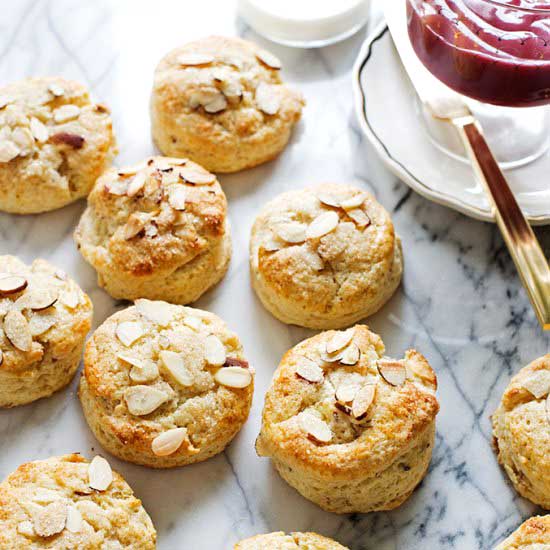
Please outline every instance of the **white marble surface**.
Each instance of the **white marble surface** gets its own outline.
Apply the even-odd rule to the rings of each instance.
[[[302,124],[281,159],[241,174],[220,177],[229,199],[235,252],[229,273],[221,284],[196,304],[222,316],[240,334],[250,359],[258,371],[255,400],[249,421],[229,449],[206,463],[172,471],[152,471],[111,459],[140,497],[159,531],[159,549],[224,550],[241,537],[276,530],[313,530],[334,537],[352,549],[387,550],[488,549],[536,510],[512,491],[493,457],[489,419],[510,376],[527,362],[548,351],[549,339],[540,332],[496,227],[477,222],[422,199],[388,174],[360,135],[352,115],[350,69],[363,35],[319,51],[297,51],[270,45],[236,22],[232,3],[226,0],[164,1],[1,0],[0,82],[28,76],[56,73],[81,80],[91,87],[95,96],[111,105],[120,147],[119,163],[133,162],[152,152],[147,105],[154,63],[172,46],[208,33],[242,34],[270,47],[283,61],[285,78],[305,93],[308,103]],[[325,513],[302,498],[276,475],[267,460],[255,456],[253,445],[258,430],[263,397],[273,371],[284,351],[310,333],[275,321],[260,305],[249,286],[247,256],[248,233],[258,206],[282,191],[326,180],[357,182],[372,191],[391,212],[403,241],[406,264],[404,284],[389,304],[368,323],[383,336],[390,353],[400,354],[413,345],[428,357],[438,374],[441,406],[436,447],[429,475],[407,503],[392,513],[339,516]],[[84,421],[77,398],[75,380],[68,389],[30,406],[0,412],[0,478],[5,476],[22,462],[77,450],[88,456],[101,451]],[[94,273],[77,253],[70,235],[85,204],[80,202],[62,210],[38,216],[18,217],[0,214],[0,251],[18,255],[28,262],[41,255],[69,271],[90,294],[95,306],[95,326],[118,307],[95,283]],[[550,249],[550,229],[537,231],[548,253]],[[391,116],[391,104],[379,106]]]

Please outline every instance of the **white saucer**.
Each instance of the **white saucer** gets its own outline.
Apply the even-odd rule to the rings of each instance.
[[[404,182],[417,192],[430,200],[447,206],[474,218],[486,221],[495,221],[483,191],[475,180],[470,166],[446,155],[433,145],[418,114],[415,92],[402,66],[386,25],[383,23],[377,27],[364,44],[354,66],[353,78],[356,113],[363,131],[389,169]],[[550,154],[546,154],[531,164],[506,172],[506,176],[524,212],[533,224],[550,224]]]

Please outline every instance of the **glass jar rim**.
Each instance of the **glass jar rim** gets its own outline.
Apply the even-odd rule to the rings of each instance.
[[[548,4],[548,8],[535,7],[531,7],[517,6],[509,4],[502,0],[482,0],[482,1],[499,7],[526,13],[541,14],[546,14],[550,16],[550,1]]]

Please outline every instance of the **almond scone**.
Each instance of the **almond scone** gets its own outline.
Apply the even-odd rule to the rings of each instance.
[[[83,214],[75,233],[75,239],[82,255],[98,272],[98,283],[115,298],[133,300],[140,298],[158,299],[185,305],[196,300],[226,274],[231,255],[231,241],[227,216],[227,200],[215,176],[190,160],[161,157],[151,157],[142,163],[131,167],[108,170],[97,182],[88,198],[88,207]]]
[[[78,367],[86,336],[91,327],[93,308],[89,298],[67,274],[44,260],[35,260],[29,267],[14,256],[0,256],[0,408],[26,404],[49,395],[70,383]]]
[[[9,84],[0,88],[0,210],[12,213],[23,214],[44,212],[59,208],[87,195],[98,177],[110,166],[117,151],[109,110],[103,104],[93,104],[85,87],[78,83],[57,77],[27,79]]]
[[[363,513],[393,509],[402,504],[425,476],[431,458],[435,433],[435,418],[439,408],[435,393],[437,383],[435,374],[424,357],[415,350],[408,350],[403,359],[395,360],[384,356],[385,349],[381,338],[361,324],[344,331],[327,331],[301,342],[286,353],[275,373],[265,399],[261,431],[256,444],[257,454],[271,458],[279,474],[302,495],[328,511],[338,513]]]
[[[155,72],[151,101],[152,136],[156,144],[165,155],[189,157],[213,172],[233,172],[254,166],[276,157],[285,147],[290,137],[292,129],[300,117],[304,101],[301,95],[285,86],[280,76],[281,63],[276,57],[252,43],[235,37],[210,36],[187,44],[168,53],[160,62]]]
[[[314,533],[301,533],[297,532],[288,534],[288,535],[283,532],[272,533],[254,536],[241,541],[234,546],[234,550],[348,550],[347,548],[338,543],[333,540]]]
[[[218,316],[201,310],[141,299],[135,305],[111,316],[94,332],[87,345],[84,360],[84,371],[80,384],[79,395],[88,424],[101,444],[111,453],[124,460],[157,468],[175,467],[205,460],[222,451],[236,435],[248,417],[253,395],[254,372],[244,357],[243,350],[238,338]]]
[[[550,549],[550,514],[543,516],[536,516],[528,519],[515,531],[505,540],[497,546],[495,550],[546,550]]]

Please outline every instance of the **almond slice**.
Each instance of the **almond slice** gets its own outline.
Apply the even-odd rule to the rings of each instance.
[[[169,192],[168,201],[171,207],[176,210],[181,211],[185,210],[186,190],[184,186],[178,185],[170,188]]]
[[[280,70],[282,66],[281,62],[275,55],[268,51],[264,49],[256,50],[256,58],[265,65],[270,68],[276,70]]]
[[[341,201],[340,206],[345,210],[353,210],[360,207],[365,202],[366,198],[365,194],[360,192],[355,195],[347,199]]]
[[[343,404],[348,404],[353,401],[361,386],[357,383],[349,382],[343,382],[338,386],[336,390],[335,395],[337,401]]]
[[[321,419],[309,413],[302,413],[300,416],[300,426],[312,440],[322,443],[327,443],[331,441],[333,434],[328,424]]]
[[[340,207],[340,200],[336,197],[330,193],[322,192],[321,192],[317,194],[317,197],[322,204],[333,207]]]
[[[53,115],[54,121],[57,123],[62,123],[78,117],[80,113],[80,109],[78,106],[71,104],[66,104],[54,110]]]
[[[275,229],[277,236],[286,242],[294,244],[305,242],[306,238],[306,225],[302,223],[296,222],[289,222],[278,225]]]
[[[256,90],[255,97],[256,102],[259,109],[268,115],[274,115],[279,111],[281,102],[277,86],[264,83],[260,83]]]
[[[211,64],[215,59],[213,55],[189,52],[178,55],[177,60],[178,63],[183,66],[197,66]]]
[[[379,360],[377,364],[379,373],[387,383],[393,386],[400,386],[405,383],[407,376],[406,368],[403,364],[397,361],[389,360]]]
[[[296,374],[301,378],[309,382],[314,383],[318,383],[323,381],[324,377],[324,371],[313,361],[305,357],[300,358],[300,363],[296,370]]]
[[[335,229],[339,222],[339,217],[337,213],[333,211],[325,212],[314,219],[309,225],[306,232],[307,239],[317,239],[329,233]]]
[[[55,83],[53,83],[48,86],[48,91],[52,93],[55,97],[59,97],[64,95],[66,93],[65,92],[64,88],[59,85]]]
[[[55,319],[48,315],[35,315],[28,320],[29,325],[29,329],[33,338],[44,334],[56,324]]]
[[[6,274],[0,274],[0,295],[8,295],[20,292],[26,288],[28,284],[27,279],[23,277],[18,275]]]
[[[324,262],[320,255],[314,250],[306,249],[304,252],[304,257],[308,265],[315,271],[321,271],[325,268]]]
[[[46,309],[54,305],[58,298],[58,290],[54,288],[55,289],[36,289],[28,291],[15,301],[15,305],[20,309],[31,309],[35,311],[38,311]]]
[[[330,363],[339,362],[342,357],[344,350],[340,350],[332,354],[328,354],[326,351],[326,343],[322,342],[319,346],[318,350],[320,357],[323,362]]]
[[[62,500],[58,500],[49,504],[33,517],[33,524],[36,534],[42,537],[50,537],[61,532],[65,527],[67,516],[67,503]]]
[[[157,365],[152,361],[145,361],[142,366],[134,365],[129,374],[130,379],[135,382],[140,383],[150,382],[158,378],[159,372]]]
[[[122,229],[122,236],[124,240],[130,240],[138,235],[143,231],[148,222],[150,218],[149,214],[141,212],[135,212],[130,215],[126,223]]]
[[[355,330],[351,328],[344,331],[339,331],[335,333],[332,337],[326,344],[326,351],[329,355],[334,353],[344,348],[349,345],[353,338]]]
[[[3,325],[4,331],[6,336],[13,346],[22,351],[27,352],[31,350],[32,344],[32,337],[27,320],[19,310],[10,310],[5,316]]]
[[[190,316],[186,316],[183,320],[183,323],[190,328],[194,330],[199,330],[202,324],[202,322],[200,318],[192,315],[188,315]]]
[[[26,520],[19,523],[18,522],[17,529],[18,533],[28,537],[32,537],[35,536],[35,531],[33,525],[30,521]]]
[[[69,532],[76,533],[80,531],[82,527],[82,521],[83,521],[81,513],[75,505],[72,505],[68,507],[65,527]]]
[[[133,197],[137,195],[143,188],[145,184],[147,175],[143,172],[138,172],[132,179],[128,185],[126,191],[127,197]]]
[[[346,212],[348,216],[352,219],[357,227],[361,229],[366,227],[370,225],[371,221],[368,215],[362,211],[359,207],[355,209],[351,209]]]
[[[127,181],[116,180],[111,182],[106,183],[104,187],[107,192],[113,195],[118,196],[123,196],[127,194],[128,187],[129,185]]]
[[[129,347],[136,341],[142,337],[145,332],[141,323],[132,321],[126,321],[118,324],[115,330],[115,334],[120,342],[127,347]]]
[[[272,235],[265,240],[260,246],[261,249],[268,252],[274,252],[280,250],[284,247],[284,243],[275,236]]]
[[[162,301],[155,301],[144,299],[139,299],[135,301],[135,306],[139,313],[149,320],[159,325],[164,327],[168,326],[173,319],[175,314],[173,306],[166,302]]]
[[[152,444],[152,451],[157,456],[167,456],[175,453],[186,439],[188,439],[187,428],[175,428],[174,429],[170,429],[162,433],[153,439]]]
[[[340,364],[352,366],[358,364],[360,357],[360,348],[355,344],[353,343],[346,347],[343,352],[340,360]]]
[[[224,367],[218,370],[214,376],[215,381],[222,385],[227,387],[241,389],[249,386],[252,380],[252,375],[249,369],[236,366],[231,366],[229,367]]]
[[[353,400],[351,412],[353,416],[356,420],[362,420],[366,419],[374,401],[376,393],[376,386],[373,384],[365,384],[356,394]]]
[[[521,382],[521,385],[533,395],[537,399],[544,397],[550,393],[550,370],[540,370],[535,372]]]
[[[203,105],[204,110],[208,113],[214,114],[222,111],[227,108],[228,103],[225,97],[221,92],[213,97],[210,101],[204,104]]]
[[[191,373],[185,365],[184,358],[182,354],[170,351],[160,351],[160,358],[164,366],[172,376],[180,385],[188,387],[193,385],[193,377]]]
[[[21,151],[17,145],[11,141],[7,140],[0,140],[0,163],[8,163],[19,155]]]
[[[3,94],[1,95],[0,96],[0,109],[2,109],[14,101],[14,98],[13,97],[8,95]]]
[[[145,385],[138,385],[127,388],[124,393],[124,397],[129,411],[132,415],[141,416],[149,414],[157,409],[168,400],[169,396],[164,392],[155,388]]]
[[[113,475],[111,467],[107,460],[100,455],[96,455],[88,466],[88,483],[91,488],[100,491],[106,491],[113,481]]]
[[[128,364],[139,368],[143,368],[144,364],[141,360],[136,357],[133,356],[125,353],[117,353],[117,358]]]
[[[205,352],[205,358],[207,362],[211,365],[216,366],[220,366],[224,364],[226,359],[226,353],[225,346],[217,336],[213,335],[210,335],[206,337],[204,344]]]
[[[34,117],[31,117],[30,122],[30,130],[35,140],[42,143],[48,141],[49,136],[49,132],[47,128],[41,121]]]
[[[198,169],[195,169],[189,166],[184,166],[180,172],[181,176],[188,182],[195,185],[208,185],[214,183],[216,180],[216,176],[213,174],[206,171],[202,171]]]
[[[74,288],[72,288],[62,293],[59,297],[59,300],[66,306],[70,309],[75,309],[80,302],[80,294],[78,290]]]

